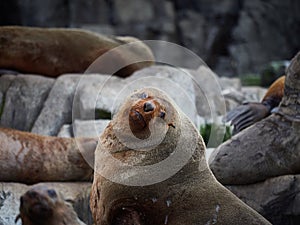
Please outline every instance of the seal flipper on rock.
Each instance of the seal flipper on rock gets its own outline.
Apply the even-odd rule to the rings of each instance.
[[[287,70],[287,75],[285,80],[284,95],[280,104],[277,112],[239,133],[226,142],[219,146],[213,153],[210,158],[210,167],[218,180],[223,184],[249,184],[258,182],[272,177],[289,174],[298,174],[300,171],[300,98],[300,52],[292,60]]]
[[[131,224],[140,225],[166,224],[173,225],[208,224],[221,224],[225,225],[238,224],[270,224],[267,220],[245,204],[225,188],[216,180],[208,167],[205,157],[205,148],[203,140],[198,131],[191,122],[162,91],[151,88],[145,88],[128,97],[126,101],[105,130],[100,138],[100,142],[95,153],[95,166],[94,179],[91,194],[90,205],[94,219],[96,225],[115,225],[120,224],[127,225]],[[160,113],[154,114],[145,129],[150,125],[151,137],[159,134],[163,137],[160,143],[153,145],[152,139],[138,139],[131,131],[128,114],[145,101],[145,93],[152,101],[156,100],[155,108],[164,109],[164,118],[159,117]],[[132,144],[136,139],[140,141],[136,145]]]
[[[231,121],[231,123],[234,127],[233,134],[235,134],[257,122],[270,115],[274,108],[278,106],[281,100],[282,100],[285,80],[285,75],[279,78],[272,84],[263,98],[261,102],[248,102],[241,105],[228,112],[224,119],[227,122]]]

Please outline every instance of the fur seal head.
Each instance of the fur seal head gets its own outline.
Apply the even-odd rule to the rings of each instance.
[[[165,118],[166,113],[166,109],[164,105],[157,99],[153,96],[149,96],[146,92],[142,92],[140,95],[141,99],[137,100],[132,106],[129,113],[129,122],[130,128],[132,132],[137,138],[144,139],[148,138],[151,134],[149,127],[150,126],[150,122],[152,122],[158,118],[164,120]],[[156,121],[159,122],[163,122],[160,120]],[[175,125],[169,124],[173,127]]]
[[[20,214],[16,217],[16,222],[21,219],[23,225],[37,225],[41,224],[48,225],[61,225],[65,224],[76,225],[81,225],[83,224],[78,218],[71,205],[65,201],[62,195],[54,190],[55,189],[50,189],[43,185],[39,185],[32,188],[22,195],[20,199]]]
[[[116,115],[114,117],[111,123],[112,129],[118,140],[116,140],[131,149],[141,150],[152,149],[152,148],[167,140],[169,133],[173,133],[173,135],[180,130],[179,127],[179,115],[177,109],[174,108],[172,100],[169,98],[162,92],[154,88],[144,88],[144,89],[136,91],[126,99]]]
[[[55,206],[59,200],[60,198],[54,189],[48,189],[44,187],[38,187],[29,190],[25,194],[21,196],[20,201],[20,214],[22,218],[22,216],[26,216],[29,220],[39,222],[39,221],[43,221],[50,217],[52,217],[54,212],[53,211],[56,206]]]

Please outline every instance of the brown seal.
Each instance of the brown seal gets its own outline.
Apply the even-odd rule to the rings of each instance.
[[[216,181],[206,162],[204,143],[198,131],[187,117],[176,107],[174,102],[162,91],[152,88],[144,88],[129,96],[111,122],[102,134],[95,155],[95,166],[94,179],[92,187],[90,205],[94,220],[96,225],[142,225],[165,224],[174,225],[207,224],[271,224]],[[129,147],[138,132],[146,132],[147,135],[137,139],[146,145],[139,148],[133,145],[134,149]],[[164,137],[156,146],[149,140],[157,134]],[[148,129],[152,132],[149,138]],[[117,162],[122,162],[121,167]],[[178,157],[172,158],[175,154]]]
[[[123,44],[136,42],[136,44],[126,50],[118,49],[112,52],[110,56],[93,68],[93,73],[114,73],[119,76],[124,77],[128,76],[137,70],[153,64],[154,58],[150,49],[144,44],[137,39],[130,37],[108,37],[91,32],[79,29],[49,28],[39,28],[12,26],[4,26],[0,28],[0,68],[15,70],[21,73],[41,74],[52,77],[56,77],[65,73],[83,73],[97,58],[110,50]],[[119,71],[113,71],[114,66],[119,66],[126,65],[130,60],[137,61],[137,62],[127,66]],[[143,62],[138,62],[139,58]]]
[[[97,144],[97,140],[92,138],[83,138],[77,140],[73,138],[62,138],[46,136],[42,136],[31,133],[14,130],[6,128],[0,128],[0,180],[8,182],[20,182],[30,184],[45,181],[89,181],[92,179],[93,169],[86,161],[83,155],[89,157],[91,161]]]
[[[248,102],[241,105],[232,110],[226,115],[225,119],[227,122],[231,120],[231,123],[234,127],[233,134],[235,134],[257,122],[270,115],[274,108],[278,106],[281,101],[284,94],[284,90],[285,76],[282,76],[275,81],[269,88],[263,98],[261,102]]]
[[[274,177],[282,175],[299,174],[300,170],[300,78],[300,52],[292,60],[287,70],[287,75],[285,80],[284,95],[277,111],[265,119],[258,122],[234,136],[229,140],[221,145],[215,150],[210,159],[210,166],[217,179],[223,184],[250,184],[255,183]]]
[[[20,201],[20,213],[15,220],[21,219],[23,225],[84,225],[83,221],[80,221],[71,204],[65,201],[62,195],[53,189],[49,189],[45,186],[41,185],[34,187],[21,196]]]

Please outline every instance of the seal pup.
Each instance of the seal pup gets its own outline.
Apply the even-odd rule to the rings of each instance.
[[[187,116],[182,113],[171,99],[162,91],[152,88],[144,88],[134,93],[128,97],[101,136],[95,154],[95,166],[94,179],[91,192],[90,206],[93,216],[96,225],[149,225],[158,224],[181,225],[201,224],[206,225],[213,224],[234,225],[245,224],[270,224],[268,221],[240,200],[217,181],[209,169],[205,157],[205,148],[203,140],[199,133]],[[138,136],[138,132],[145,135]],[[154,136],[154,140],[147,140]]]
[[[234,184],[251,184],[266,180],[268,178],[284,175],[299,174],[300,170],[300,99],[299,95],[300,91],[300,52],[292,60],[287,70],[284,89],[284,95],[277,111],[268,117],[256,123],[252,126],[242,131],[220,146],[214,151],[209,160],[210,167],[218,180],[223,184],[233,185]]]
[[[63,138],[37,135],[32,133],[5,128],[0,127],[0,180],[8,182],[20,182],[30,184],[45,181],[92,181],[93,169],[86,161],[88,156],[91,161],[93,158],[97,143],[97,139],[91,138]]]
[[[16,223],[20,218],[23,225],[85,225],[77,216],[71,204],[65,201],[62,195],[53,189],[49,189],[44,185],[39,185],[32,188],[22,195],[20,199],[20,213],[16,219]]]

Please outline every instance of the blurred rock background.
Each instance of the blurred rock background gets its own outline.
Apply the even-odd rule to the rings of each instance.
[[[143,39],[166,40],[185,46],[196,53],[220,76],[245,76],[249,74],[256,74],[265,69],[265,65],[271,61],[290,59],[300,48],[299,36],[300,32],[300,1],[286,1],[274,0],[270,1],[254,0],[250,1],[242,0],[128,0],[48,0],[41,1],[37,0],[11,0],[0,2],[0,25],[16,25],[50,27],[74,27],[83,28],[106,34],[119,35],[130,35]]]

